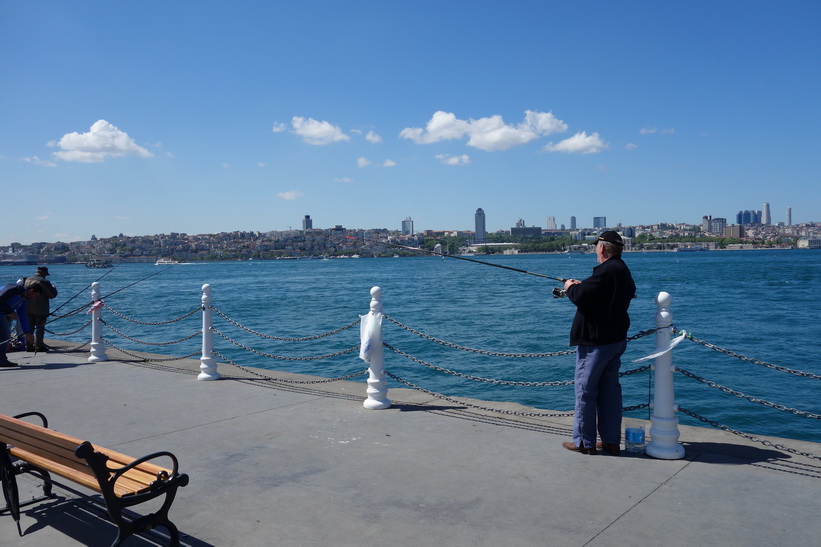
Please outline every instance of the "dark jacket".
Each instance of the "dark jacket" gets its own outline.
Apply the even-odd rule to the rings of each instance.
[[[576,305],[577,309],[570,332],[570,345],[605,345],[625,340],[630,324],[628,310],[631,300],[635,295],[636,288],[629,269],[620,257],[612,257],[603,263],[596,266],[591,276],[580,283],[569,287],[566,292],[567,298]]]
[[[43,276],[35,275],[25,279],[25,288],[35,284],[40,285],[42,292],[31,299],[28,303],[28,314],[35,316],[49,316],[49,300],[54,298],[59,294],[55,286]]]

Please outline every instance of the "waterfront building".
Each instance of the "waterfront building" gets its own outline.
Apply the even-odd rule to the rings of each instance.
[[[403,222],[402,220],[401,231],[403,235],[413,235],[414,233],[413,221],[410,216],[406,218]]]
[[[302,227],[303,231],[311,230],[312,228],[312,220],[310,216],[306,214],[303,219],[302,222]]]
[[[541,227],[534,226],[528,227],[525,225],[525,221],[522,219],[518,219],[516,226],[510,229],[510,235],[527,236],[534,236],[536,237],[541,236]]]
[[[593,217],[593,228],[606,228],[607,224],[606,217],[602,216],[598,217]]]
[[[482,208],[477,208],[475,215],[475,243],[484,243],[486,238],[486,221],[485,214]]]
[[[744,237],[744,230],[743,226],[739,224],[734,225],[726,226],[724,230],[724,237],[729,238],[733,238],[740,239]]]

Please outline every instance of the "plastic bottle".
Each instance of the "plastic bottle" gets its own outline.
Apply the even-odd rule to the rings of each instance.
[[[644,425],[635,424],[625,428],[625,450],[628,454],[635,455],[645,454],[645,436]]]

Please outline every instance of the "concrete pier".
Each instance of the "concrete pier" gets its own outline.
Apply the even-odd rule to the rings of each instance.
[[[561,442],[570,439],[571,418],[529,418],[488,413],[438,400],[419,392],[391,386],[391,408],[374,412],[361,406],[368,385],[363,381],[300,385],[275,382],[221,363],[219,381],[198,382],[199,359],[151,364],[110,349],[107,361],[88,363],[85,353],[9,353],[21,368],[0,370],[0,414],[40,411],[49,418],[49,427],[137,457],[165,449],[176,454],[191,483],[180,490],[170,513],[186,546],[464,546],[812,545],[821,537],[818,509],[821,460],[781,452],[714,429],[680,426],[685,458],[665,461],[644,456],[583,455],[562,449]],[[99,507],[58,487],[57,498],[22,508],[20,538],[10,514],[0,515],[0,546],[110,545],[117,531]],[[773,438],[769,439],[809,454],[821,455],[820,444]],[[163,529],[125,543],[135,546],[162,544]],[[19,477],[21,500],[36,493],[34,478]],[[482,403],[504,409],[534,411],[516,404]],[[273,378],[306,378],[272,371],[264,374]]]

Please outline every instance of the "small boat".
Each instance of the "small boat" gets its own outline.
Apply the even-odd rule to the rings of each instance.
[[[708,249],[704,247],[696,245],[696,246],[681,247],[677,247],[676,252],[692,252],[707,251]]]
[[[86,268],[109,268],[113,267],[112,261],[105,259],[90,259],[86,264]]]
[[[156,261],[155,265],[174,265],[179,264],[179,262],[175,260],[168,258],[160,258]]]

